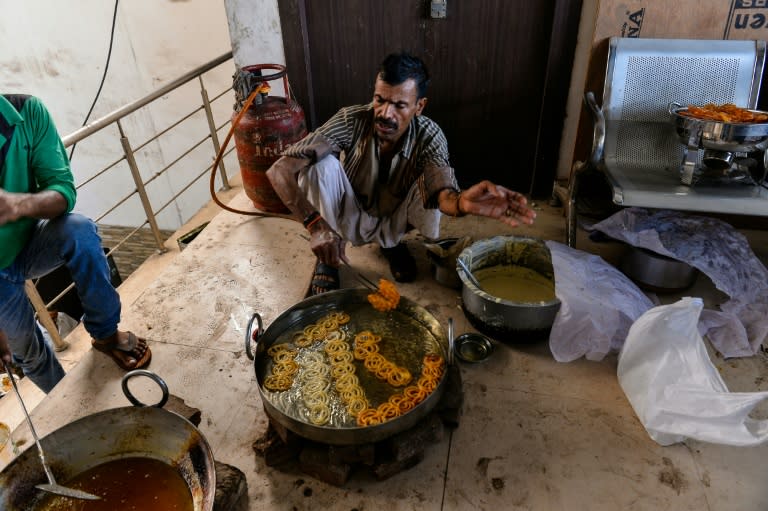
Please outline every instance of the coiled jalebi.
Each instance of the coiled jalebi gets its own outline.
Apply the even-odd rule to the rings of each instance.
[[[302,370],[299,378],[301,386],[303,404],[307,408],[309,421],[316,425],[323,425],[327,423],[330,418],[330,399],[328,392],[330,385],[330,370],[321,354],[316,352],[308,352],[304,357]]]
[[[434,354],[428,354],[423,357],[423,365],[422,372],[416,384],[408,386],[401,392],[390,396],[388,400],[375,408],[366,408],[357,414],[357,425],[362,427],[380,424],[406,413],[420,403],[435,390],[444,371],[444,360],[441,356]]]
[[[382,337],[368,331],[364,331],[357,334],[354,341],[355,347],[353,352],[356,359],[363,361],[364,367],[374,374],[380,379],[395,387],[406,385],[411,381],[412,377],[411,373],[406,368],[398,366],[387,359],[379,353],[378,344]]]
[[[383,278],[379,280],[379,284],[377,292],[369,294],[367,297],[368,300],[375,309],[384,312],[395,309],[398,305],[400,300],[400,295],[394,283]]]
[[[273,363],[270,374],[264,379],[264,385],[267,389],[275,391],[283,391],[287,390],[292,386],[294,375],[298,372],[299,366],[294,360],[298,352],[290,347],[285,343],[272,345],[266,352],[272,359]]]

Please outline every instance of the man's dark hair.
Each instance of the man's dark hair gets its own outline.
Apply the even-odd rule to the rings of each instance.
[[[413,79],[416,83],[418,87],[418,99],[425,97],[430,80],[429,74],[426,66],[421,59],[405,52],[391,54],[386,57],[381,64],[378,75],[385,83],[395,86],[399,85],[409,79]]]

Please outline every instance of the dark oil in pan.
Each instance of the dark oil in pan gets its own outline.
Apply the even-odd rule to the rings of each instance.
[[[135,457],[115,460],[99,465],[81,473],[74,478],[66,482],[64,486],[82,490],[101,497],[101,500],[83,500],[49,494],[32,508],[37,511],[193,511],[193,503],[191,493],[187,484],[175,468],[159,460],[141,457]]]

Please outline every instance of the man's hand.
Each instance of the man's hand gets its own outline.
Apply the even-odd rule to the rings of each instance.
[[[454,203],[453,209],[460,214],[470,214],[498,219],[504,223],[513,227],[523,224],[531,225],[536,217],[536,213],[527,205],[527,200],[524,195],[488,181],[484,180],[461,192],[457,199],[454,194]]]
[[[324,220],[320,220],[312,229],[311,234],[310,247],[313,252],[321,262],[337,268],[342,261],[348,262],[345,252],[345,244],[342,239]]]
[[[12,354],[8,342],[7,337],[4,331],[0,330],[0,359],[4,361],[7,364],[11,364],[12,360]]]

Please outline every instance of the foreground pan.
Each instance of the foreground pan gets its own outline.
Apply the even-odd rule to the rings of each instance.
[[[161,461],[174,468],[186,482],[191,492],[194,511],[209,511],[213,509],[216,481],[213,455],[207,440],[193,424],[179,415],[161,408],[168,396],[167,386],[156,374],[143,370],[134,370],[123,377],[123,388],[126,395],[134,404],[138,403],[127,389],[127,379],[139,375],[152,376],[162,387],[164,396],[161,402],[153,406],[128,406],[101,411],[69,423],[40,439],[45,450],[46,456],[57,479],[64,482],[89,469],[110,461],[134,457],[150,458]],[[41,493],[34,485],[47,481],[36,450],[33,444],[0,472],[0,508],[4,511],[26,511],[35,508]]]

